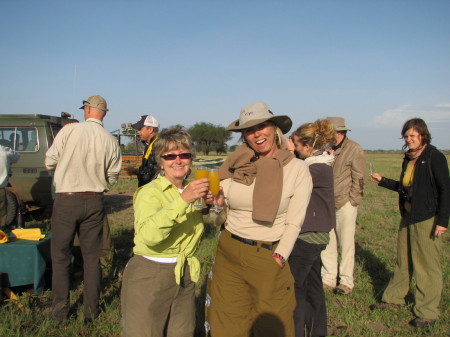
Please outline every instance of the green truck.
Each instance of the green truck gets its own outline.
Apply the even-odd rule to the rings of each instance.
[[[20,160],[12,166],[12,175],[9,180],[9,185],[7,188],[7,225],[12,225],[23,226],[23,221],[22,215],[28,211],[40,208],[45,208],[49,209],[53,202],[52,191],[52,172],[46,170],[44,162],[47,149],[52,145],[54,137],[65,124],[71,121],[69,113],[61,113],[61,117],[37,114],[19,115],[0,115],[0,144],[8,147],[20,153]]]

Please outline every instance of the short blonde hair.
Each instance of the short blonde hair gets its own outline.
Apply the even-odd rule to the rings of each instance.
[[[189,151],[192,155],[192,159],[196,158],[195,157],[195,150],[192,139],[188,132],[180,125],[176,125],[162,130],[159,135],[153,146],[154,151],[156,160],[158,165],[161,165],[162,163],[161,155],[165,152],[182,148],[184,148]]]

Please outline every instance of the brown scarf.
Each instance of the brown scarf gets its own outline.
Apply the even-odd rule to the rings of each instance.
[[[256,177],[255,185],[253,195],[253,208],[252,217],[255,221],[274,222],[280,204],[283,185],[283,167],[289,163],[294,157],[292,153],[286,150],[278,150],[275,157],[256,157],[255,152],[245,144],[236,148],[233,154],[227,158],[221,166],[219,170],[220,179],[232,178],[236,182],[241,183],[247,186],[251,185]]]
[[[405,154],[409,159],[410,160],[409,163],[411,165],[415,165],[415,163],[418,157],[420,157],[420,156],[425,148],[426,148],[427,144],[425,144],[420,148],[414,151],[410,150],[406,151]]]

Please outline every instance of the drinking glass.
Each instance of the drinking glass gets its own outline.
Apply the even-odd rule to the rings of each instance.
[[[371,176],[374,172],[374,167],[372,162],[369,162],[369,173]]]
[[[223,209],[216,204],[216,199],[219,193],[220,189],[220,182],[219,173],[217,168],[211,168],[208,170],[209,180],[210,178],[209,185],[209,189],[213,195],[214,199],[214,205],[211,209],[217,213],[219,213]]]
[[[207,168],[203,166],[200,166],[195,168],[194,175],[195,180],[202,178],[209,178],[208,173],[209,173]],[[195,208],[200,209],[207,208],[207,206],[205,203],[203,198],[201,198],[197,200],[197,201],[194,205]]]

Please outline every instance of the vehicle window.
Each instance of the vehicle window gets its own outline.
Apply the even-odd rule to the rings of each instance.
[[[62,126],[57,124],[51,124],[52,138],[53,140],[56,137],[57,133],[61,130]]]
[[[10,128],[0,127],[0,143],[1,145],[9,147],[14,150],[20,152],[36,152],[39,150],[38,137],[38,129],[31,127],[24,127]]]

